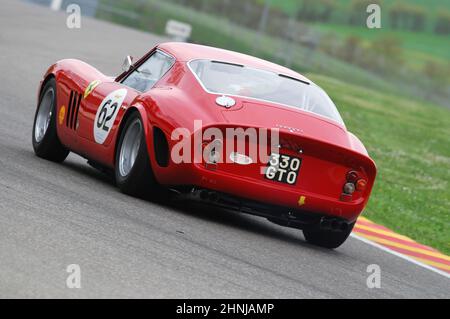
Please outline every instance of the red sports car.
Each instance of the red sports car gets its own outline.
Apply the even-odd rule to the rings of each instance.
[[[117,185],[125,193],[136,196],[158,193],[160,189],[170,190],[175,197],[195,200],[264,217],[277,224],[302,229],[307,242],[329,248],[336,248],[347,239],[357,218],[364,208],[369,198],[376,174],[376,167],[360,140],[347,130],[336,107],[324,91],[307,78],[291,70],[257,58],[221,49],[185,43],[165,43],[157,46],[136,62],[129,55],[124,62],[124,72],[115,78],[106,76],[93,67],[81,61],[72,59],[59,61],[50,67],[44,76],[40,86],[32,139],[34,150],[37,156],[56,162],[64,161],[70,151],[85,157],[92,166],[114,172]]]

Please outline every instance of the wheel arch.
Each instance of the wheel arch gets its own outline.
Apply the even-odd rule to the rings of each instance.
[[[119,144],[121,135],[129,117],[136,112],[139,112],[144,126],[145,143],[147,147],[147,151],[153,173],[158,182],[164,170],[168,168],[170,160],[170,147],[168,137],[164,132],[163,128],[153,121],[156,119],[150,115],[145,105],[139,102],[133,104],[126,110],[119,125],[114,146],[113,157],[113,165],[116,166],[116,154]],[[163,133],[166,144],[161,142],[161,134],[157,133]]]
[[[144,106],[140,104],[134,104],[127,109],[121,119],[117,133],[115,142],[114,146],[114,150],[113,155],[116,154],[121,135],[124,128],[129,117],[137,111],[140,115],[144,129],[144,133],[146,141],[148,155],[152,158],[152,152],[150,152],[152,143],[151,144],[152,138],[152,128],[149,122],[147,112]],[[114,165],[116,165],[115,160],[115,155],[114,156]]]
[[[39,106],[40,98],[42,94],[43,89],[48,82],[52,79],[55,79],[56,82],[56,77],[54,73],[51,72],[46,74],[41,82],[37,94],[38,92],[37,99],[37,104],[36,108]]]

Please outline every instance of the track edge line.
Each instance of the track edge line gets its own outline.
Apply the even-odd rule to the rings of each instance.
[[[441,275],[449,279],[450,279],[450,274],[423,263],[420,262],[412,258],[397,252],[379,244],[371,241],[367,239],[353,233],[351,233],[351,237],[359,240],[374,247],[378,248],[386,252],[401,258],[412,263],[429,270]]]

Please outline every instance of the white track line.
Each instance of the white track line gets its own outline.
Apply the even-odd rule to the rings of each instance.
[[[397,252],[381,245],[377,243],[352,233],[350,236],[361,241],[378,248],[384,251],[401,258],[419,266],[427,269],[443,276],[450,279],[450,274],[423,263],[416,260],[412,258]]]

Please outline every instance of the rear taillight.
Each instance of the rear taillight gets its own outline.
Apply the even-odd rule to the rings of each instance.
[[[365,190],[367,185],[367,181],[363,179],[359,179],[356,183],[356,190],[359,191],[363,191]]]
[[[341,200],[346,201],[350,201],[355,191],[361,192],[365,190],[367,185],[367,181],[359,176],[359,175],[356,171],[352,170],[353,171],[349,171],[346,175],[346,181],[344,185],[343,186],[343,191],[341,195]]]
[[[347,182],[355,183],[357,181],[358,177],[358,173],[355,171],[349,171],[347,174],[346,178]]]
[[[350,195],[354,193],[355,189],[355,184],[350,182],[349,182],[345,183],[345,184],[343,188],[344,193]]]

